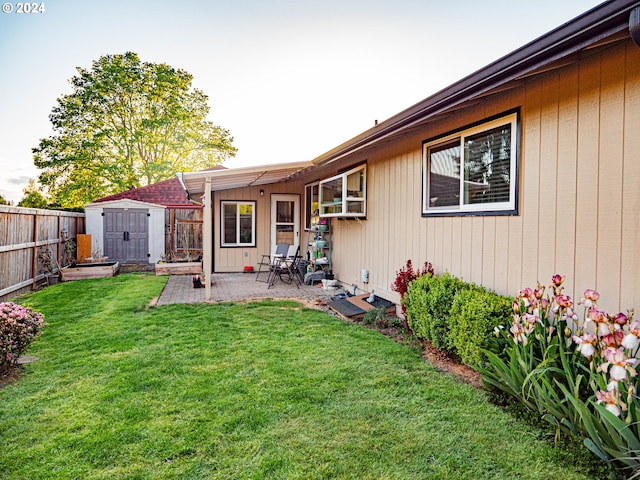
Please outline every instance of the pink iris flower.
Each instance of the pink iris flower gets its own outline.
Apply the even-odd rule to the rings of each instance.
[[[532,289],[527,287],[528,288],[523,289],[519,291],[517,297],[520,298],[525,299],[529,299],[532,295]]]
[[[630,325],[628,333],[624,337],[621,343],[623,347],[629,350],[635,350],[640,343],[640,322],[635,321]]]
[[[567,295],[561,294],[555,297],[556,302],[559,307],[566,308],[571,308],[573,307],[573,303],[571,297]]]
[[[517,343],[521,341],[523,345],[527,345],[528,339],[524,326],[518,321],[514,320],[513,324],[510,329],[510,331],[514,337],[514,342]]]
[[[618,325],[625,326],[628,322],[628,316],[622,313],[618,313],[615,317],[613,317],[614,322]]]
[[[590,289],[586,289],[583,295],[580,299],[579,303],[584,305],[586,309],[587,308],[591,308],[596,306],[600,295],[597,291]]]
[[[617,398],[616,390],[610,391],[604,391],[600,390],[596,392],[596,403],[600,404],[603,403],[607,403],[605,408],[615,415],[619,417],[621,413]]]
[[[574,341],[578,344],[578,350],[584,357],[591,358],[595,352],[595,346],[597,339],[595,335],[588,333],[580,337],[576,335],[572,337]]]
[[[619,381],[627,380],[627,372],[631,378],[636,376],[635,366],[637,363],[637,359],[626,357],[625,353],[623,348],[613,348],[609,347],[604,351],[604,356],[607,361],[600,366],[601,370],[606,373],[609,369],[609,374],[612,380]]]
[[[609,332],[609,333],[601,337],[601,343],[606,346],[612,348],[616,348],[620,345],[623,340],[624,334],[621,330],[615,330],[613,333]]]
[[[588,316],[588,321],[594,322],[596,326],[597,336],[603,337],[611,333],[607,317],[605,312],[600,311],[595,308],[590,308]]]

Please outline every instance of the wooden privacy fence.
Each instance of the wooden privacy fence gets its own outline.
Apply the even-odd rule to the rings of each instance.
[[[5,206],[0,205],[0,301],[34,286],[38,282],[44,278],[43,268],[39,253],[43,247],[48,246],[51,253],[51,261],[55,268],[56,262],[62,266],[68,263],[64,250],[65,239],[75,240],[78,233],[85,233],[85,214],[81,213]]]
[[[165,252],[178,256],[189,254],[198,256],[202,254],[202,235],[203,213],[202,208],[177,208],[167,207],[165,215]]]

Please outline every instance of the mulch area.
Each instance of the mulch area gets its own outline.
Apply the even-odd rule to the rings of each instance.
[[[461,380],[472,385],[477,388],[481,388],[483,385],[481,374],[472,368],[466,365],[460,363],[458,359],[453,355],[449,353],[441,351],[426,341],[421,342],[423,349],[423,357],[438,370],[444,372],[449,373]]]
[[[15,382],[19,379],[21,369],[20,366],[18,366],[11,368],[4,368],[0,367],[0,388]]]

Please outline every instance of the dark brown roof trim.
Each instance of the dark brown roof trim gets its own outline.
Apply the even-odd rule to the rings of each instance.
[[[331,150],[313,160],[315,165],[323,165],[339,159],[420,122],[429,117],[449,109],[566,56],[575,53],[622,30],[628,31],[631,25],[630,12],[640,5],[639,0],[612,0],[604,3],[592,9],[457,82]]]

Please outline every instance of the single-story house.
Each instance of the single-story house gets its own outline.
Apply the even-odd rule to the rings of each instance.
[[[579,297],[586,288],[596,288],[601,294],[600,307],[615,312],[640,304],[640,1],[613,0],[596,7],[327,152],[309,162],[282,165],[178,174],[191,199],[204,199],[204,260],[212,272],[238,271],[257,262],[283,234],[305,251],[311,219],[315,213],[331,222],[331,268],[338,279],[395,301],[399,298],[390,288],[397,272],[410,258],[416,266],[432,261],[437,273],[445,271],[505,294],[514,294],[525,286],[548,283],[555,272],[566,275],[566,293]]]
[[[168,180],[118,193],[98,199],[85,207],[87,233],[92,235],[93,248],[112,259],[125,263],[135,263],[139,264],[154,263],[171,253],[180,256],[188,250],[195,255],[202,255],[202,206],[189,200],[178,178],[174,177]],[[218,166],[206,171],[224,170],[224,167]]]

